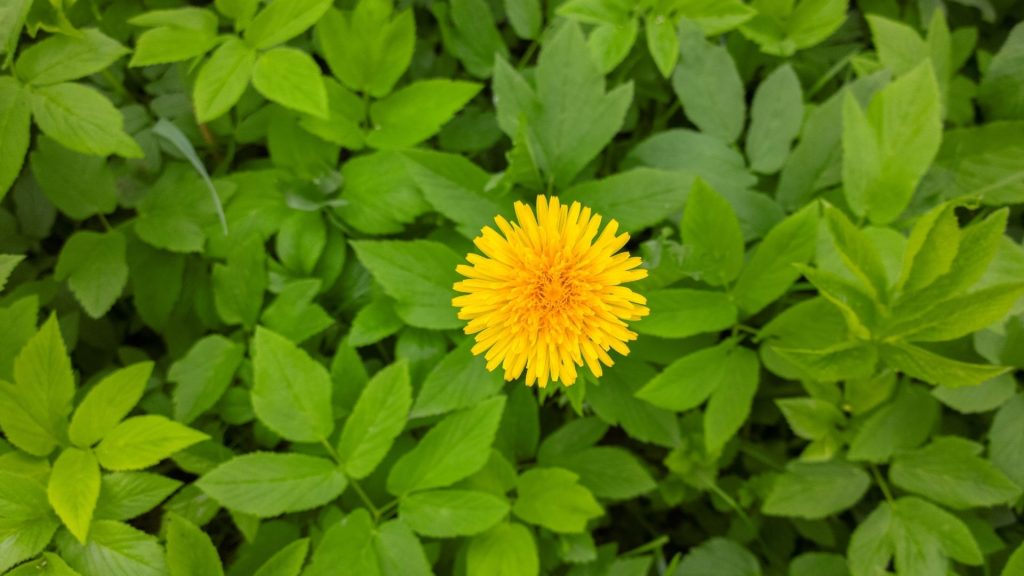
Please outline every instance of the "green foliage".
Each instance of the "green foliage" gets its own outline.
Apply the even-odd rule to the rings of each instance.
[[[15,576],[706,576],[1024,575],[1024,398],[1018,381],[1024,362],[1024,9],[1010,0],[684,0],[631,2],[623,0],[356,0],[0,1],[0,574]],[[501,362],[482,353],[452,304],[464,255],[486,249],[472,239],[541,194],[580,203],[631,236],[623,249],[642,258],[647,277],[633,284],[651,313],[627,326],[638,338],[597,378],[583,367],[574,386],[532,389],[505,379]]]

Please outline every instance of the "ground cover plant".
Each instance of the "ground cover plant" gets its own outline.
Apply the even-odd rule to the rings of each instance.
[[[1016,372],[1024,366],[1024,23],[1024,3],[1009,0],[328,0],[4,0],[0,16],[0,573],[21,576],[330,576],[534,576],[731,576],[1024,575],[1024,398]]]

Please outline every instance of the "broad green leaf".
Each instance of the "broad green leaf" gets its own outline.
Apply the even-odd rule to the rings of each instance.
[[[943,135],[943,142],[928,176],[924,179],[922,186],[940,193],[946,198],[979,197],[983,203],[991,205],[1018,203],[1024,200],[1024,170],[1014,160],[1024,151],[1024,137],[1020,131],[1024,126],[1021,122],[1001,121],[947,131]]]
[[[693,22],[684,19],[680,24],[679,31],[680,60],[672,77],[672,86],[683,107],[685,114],[702,132],[711,134],[731,143],[738,139],[745,123],[746,107],[743,84],[733,59],[725,47],[711,44],[705,40],[703,31]]]
[[[95,519],[119,520],[124,521],[132,519],[153,509],[178,489],[182,482],[155,474],[143,472],[117,472],[103,475],[100,491],[94,514]]]
[[[624,231],[633,232],[649,227],[666,219],[667,215],[683,207],[694,180],[693,175],[646,168],[636,168],[599,180],[587,182],[573,187],[558,196],[563,203],[578,201],[605,217],[615,219]]]
[[[959,249],[961,233],[953,205],[942,204],[919,218],[912,229],[905,249],[900,277],[896,285],[896,289],[913,290],[922,288],[930,284],[939,277],[949,271]]]
[[[0,76],[0,200],[4,197],[20,172],[24,162],[29,143],[31,110],[30,102],[27,94],[13,78]]]
[[[83,575],[102,574],[112,576],[164,576],[169,574],[163,551],[156,538],[124,523],[108,520],[97,520],[92,526],[87,544],[81,544],[62,532],[58,537],[57,542],[61,557],[74,569]]]
[[[666,78],[671,76],[679,59],[680,51],[680,42],[676,32],[676,23],[674,19],[665,15],[652,13],[646,16],[644,22],[644,28],[648,49],[661,75]]]
[[[955,388],[937,387],[932,390],[932,395],[945,405],[963,414],[981,413],[995,410],[1008,402],[1014,395],[1016,391],[1016,382],[1010,374],[1004,374],[973,387]]]
[[[327,93],[321,74],[319,66],[308,53],[295,48],[280,47],[261,53],[255,63],[252,73],[252,82],[257,91],[270,100],[288,108],[320,118],[326,118],[328,111]]]
[[[365,478],[375,469],[388,453],[394,440],[404,428],[412,401],[412,388],[409,377],[408,362],[400,361],[376,373],[363,390],[344,426],[337,448],[338,458],[347,476],[357,479]]]
[[[460,536],[471,536],[486,531],[507,515],[510,509],[508,502],[504,499],[488,493],[465,490],[431,490],[410,494],[402,497],[399,504],[399,517],[415,531],[425,536],[439,538],[448,538]]]
[[[475,236],[483,226],[491,225],[495,216],[507,212],[510,206],[488,195],[487,189],[492,176],[464,156],[421,150],[411,150],[402,153],[408,173],[419,187],[427,201],[439,212],[463,227],[467,236]]]
[[[186,60],[203,55],[215,45],[218,25],[217,15],[210,10],[192,7],[164,10],[155,10],[130,18],[129,23],[138,26],[144,26],[150,28],[138,35],[129,67],[148,66]]]
[[[297,272],[307,276],[312,274],[322,254],[326,244],[327,234],[326,227],[321,216],[318,212],[308,212],[296,211],[283,221],[275,239],[275,251],[278,257],[285,266]]]
[[[387,479],[387,492],[402,496],[414,491],[448,486],[476,472],[485,465],[499,424],[505,403],[505,397],[499,396],[484,401],[471,408],[456,412],[446,417],[426,434],[413,449],[402,456],[392,467]]]
[[[120,111],[115,108],[107,98],[91,88],[75,83],[61,83],[33,89],[30,97],[33,119],[42,132],[66,147],[85,154],[105,156],[115,153],[126,158],[137,158],[142,156],[142,151],[134,140],[123,131],[124,119]]]
[[[739,222],[729,202],[701,179],[696,179],[688,197],[680,229],[686,252],[685,267],[696,279],[715,286],[726,285],[736,279],[743,265],[744,241]]]
[[[61,557],[51,552],[44,552],[41,557],[22,564],[17,568],[7,573],[10,576],[81,576],[78,572],[73,570]]]
[[[513,514],[525,521],[561,533],[579,533],[584,531],[589,520],[600,516],[605,512],[587,489],[578,483],[579,477],[574,473],[561,468],[533,468],[519,476],[517,484],[517,498],[513,507]]]
[[[373,128],[366,139],[367,144],[375,148],[404,148],[413,146],[432,136],[474,97],[483,86],[477,83],[444,79],[431,79],[416,82],[404,87],[371,105],[369,112]]]
[[[337,323],[319,304],[314,301],[321,287],[321,279],[310,278],[291,282],[282,288],[272,303],[266,307],[261,316],[261,324],[296,343],[302,343]]]
[[[870,477],[860,467],[840,461],[824,462],[806,462],[792,461],[787,466],[786,471],[776,477],[765,500],[763,508],[764,513],[769,515],[815,519],[827,518],[856,504],[863,496],[870,485]]]
[[[629,451],[617,447],[605,446],[596,446],[566,453],[554,458],[539,460],[543,465],[562,467],[578,475],[580,484],[592,492],[595,496],[615,500],[628,500],[649,492],[656,488],[655,482],[647,471]]]
[[[900,322],[895,322],[888,332],[890,335],[912,341],[930,342],[952,340],[979,331],[1006,318],[1015,304],[1024,294],[1024,285],[1014,284],[1003,284],[988,288],[978,290],[962,296],[952,298],[933,307],[922,315]]]
[[[153,362],[140,362],[111,373],[98,382],[78,405],[71,420],[68,432],[72,442],[79,447],[87,448],[99,441],[117,425],[135,406],[141,398],[153,368]]]
[[[621,24],[613,24],[605,23],[595,26],[588,38],[588,47],[601,72],[607,74],[616,68],[629,54],[634,45],[639,32],[639,21],[635,19],[630,19]],[[569,1],[562,5],[567,6]]]
[[[15,359],[13,369],[14,385],[0,382],[0,423],[8,440],[22,450],[36,456],[47,456],[65,435],[67,417],[71,411],[71,403],[75,392],[73,375],[70,362],[65,349],[56,315],[51,315],[39,330],[24,346]]]
[[[472,538],[469,542],[466,558],[467,574],[486,574],[496,576],[539,576],[540,566],[537,547],[530,530],[521,524],[510,522],[500,524],[488,531]]]
[[[380,525],[374,539],[374,545],[379,561],[382,576],[432,576],[433,572],[425,551],[420,541],[408,526],[400,520],[391,520]]]
[[[202,177],[186,164],[175,163],[167,166],[157,181],[150,186],[136,207],[139,213],[133,228],[138,237],[151,246],[177,253],[199,252],[203,249],[208,229],[217,222],[217,208],[210,198],[210,193]],[[227,192],[232,184],[220,183],[221,194]]]
[[[704,414],[704,433],[705,445],[709,454],[718,454],[729,440],[735,435],[746,421],[750,413],[759,382],[760,364],[757,354],[748,348],[740,347],[731,352],[728,359],[729,367],[722,380],[712,392]]]
[[[632,83],[626,83],[605,94],[605,80],[592,58],[579,27],[572,22],[561,28],[541,49],[535,76],[537,84],[532,88],[503,58],[496,61],[493,89],[495,94],[499,126],[512,138],[519,133],[521,119],[525,121],[524,129],[537,156],[538,163],[549,181],[562,188],[569,184],[580,172],[609,142],[620,129],[633,96]]]
[[[106,434],[96,449],[96,454],[101,465],[108,470],[120,471],[141,469],[154,465],[177,452],[204,440],[209,439],[207,435],[158,415],[145,415],[133,417],[123,421]]]
[[[993,420],[989,434],[990,443],[989,456],[993,463],[1020,486],[1024,486],[1024,429],[1024,396],[1018,394],[1004,405],[996,414]]]
[[[806,552],[794,558],[789,565],[789,576],[849,576],[850,572],[845,558],[839,554],[820,552]]]
[[[807,398],[788,398],[775,401],[793,432],[802,438],[812,441],[822,439],[838,427],[846,422],[844,415],[836,406],[822,399],[806,397]]]
[[[1008,371],[1009,367],[970,363],[948,358],[920,347],[905,343],[884,345],[881,349],[881,356],[891,367],[907,375],[931,384],[951,387],[974,386],[998,376]]]
[[[507,60],[510,54],[506,43],[496,25],[490,4],[485,0],[451,0],[449,13],[443,5],[435,5],[432,10],[439,24],[444,46],[449,53],[459,59],[463,65],[472,75],[482,78],[491,76],[496,57]],[[452,25],[448,26],[449,16]]]
[[[195,108],[196,117],[199,122],[208,122],[221,116],[227,112],[238,102],[249,83],[256,59],[256,52],[239,39],[230,38],[218,47],[200,69],[194,87],[192,96]]]
[[[281,44],[300,34],[314,25],[331,6],[330,0],[291,0],[287,2],[272,3],[261,10],[246,28],[244,36],[246,42],[255,49],[266,49]]]
[[[45,86],[78,79],[101,71],[129,52],[124,46],[94,28],[80,30],[80,35],[52,35],[19,53],[15,66],[15,72],[18,78],[32,86]]]
[[[30,156],[32,172],[47,198],[65,215],[76,220],[83,220],[97,214],[109,214],[117,208],[117,192],[113,173],[103,159],[78,153],[61,146],[49,137],[42,136],[37,139],[36,146]]]
[[[196,483],[201,490],[227,508],[262,518],[272,517],[288,512],[296,512],[321,506],[338,497],[345,489],[347,482],[343,474],[330,460],[299,454],[255,453],[236,457],[220,465],[200,478]]]
[[[675,572],[676,576],[701,576],[707,574],[714,574],[718,576],[761,576],[762,572],[756,557],[745,548],[733,541],[725,538],[717,537],[709,540],[694,548],[685,556]]]
[[[720,331],[734,325],[737,320],[737,308],[725,293],[704,290],[682,289],[664,289],[645,293],[647,305],[651,311],[650,315],[632,324],[631,328],[642,334],[648,334],[664,338],[683,338],[703,333]]]
[[[409,8],[393,15],[392,0],[360,0],[353,11],[343,12],[333,9],[328,10],[316,27],[316,36],[323,55],[335,76],[350,89],[379,98],[388,95],[409,66],[413,55],[416,36],[413,11]]]
[[[15,0],[6,4],[0,11],[0,54],[6,53],[9,59],[13,56],[19,40],[27,17],[33,4],[31,0]],[[9,65],[9,61],[3,65]]]
[[[187,425],[215,405],[229,386],[242,360],[244,352],[243,346],[222,336],[214,334],[197,340],[183,357],[170,366],[167,376],[168,381],[178,384],[173,391],[174,418]]]
[[[309,566],[303,576],[381,576],[381,571],[377,555],[373,545],[375,524],[366,508],[359,507],[327,529],[314,552]]]
[[[355,347],[361,347],[374,344],[398,332],[405,324],[395,311],[395,302],[386,296],[377,296],[368,304],[359,310],[353,319],[350,331],[347,337],[349,344]]]
[[[885,267],[881,256],[871,238],[857,227],[838,209],[829,205],[825,205],[825,220],[829,230],[833,246],[847,270],[854,275],[872,298],[884,302],[887,298],[889,284]]]
[[[740,0],[679,0],[673,4],[682,16],[697,23],[707,36],[716,36],[733,29],[756,15],[758,11]]]
[[[757,219],[741,210],[746,207],[735,202],[749,188],[755,185],[756,177],[748,171],[743,156],[719,137],[687,129],[671,129],[653,135],[636,145],[627,156],[624,166],[639,164],[644,166],[699,176],[713,189],[727,198],[742,225],[746,221],[751,223]],[[760,229],[748,224],[747,228]],[[687,191],[693,186],[687,185]]]
[[[441,243],[425,240],[401,241],[365,241],[351,242],[359,259],[367,268],[386,293],[397,301],[396,313],[412,326],[433,329],[448,329],[461,327],[463,323],[457,317],[451,301],[456,294],[452,287],[459,278],[455,270],[461,259],[449,248]]]
[[[426,201],[408,170],[403,155],[390,151],[383,151],[354,158],[343,165],[341,173],[345,183],[342,196],[348,203],[339,208],[338,213],[347,222],[360,231],[375,235],[396,233],[402,231],[404,226],[430,210],[430,204]]]
[[[364,144],[364,136],[362,128],[367,112],[365,102],[333,78],[325,77],[323,81],[327,97],[327,117],[323,118],[307,115],[303,116],[300,121],[301,127],[310,133],[328,142],[353,150],[361,149]]]
[[[1007,562],[1001,574],[1003,576],[1012,576],[1023,571],[1024,571],[1024,543],[1016,549]]]
[[[181,297],[184,283],[186,259],[183,254],[158,249],[130,234],[127,238],[127,261],[129,269],[129,284],[135,309],[143,322],[148,326],[161,332],[166,328]]]
[[[543,24],[543,17],[541,4],[540,0],[504,0],[504,8],[510,24],[519,37],[525,39],[536,39],[540,34]]]
[[[14,269],[25,259],[25,255],[5,254],[0,254],[0,291],[2,291]]]
[[[906,386],[896,396],[894,400],[877,409],[856,431],[851,441],[848,456],[851,460],[864,460],[878,463],[887,461],[898,451],[915,448],[924,442],[931,432],[939,416],[940,408],[937,402],[920,386]]]
[[[675,411],[684,411],[689,410],[703,403],[723,381],[726,373],[726,367],[733,352],[734,344],[731,340],[712,347],[705,348],[677,359],[634,394],[639,398],[659,407]]]
[[[49,503],[45,484],[30,477],[4,470],[0,472],[0,509],[3,517],[0,521],[0,571],[4,571],[40,553],[50,542],[55,532],[60,525],[60,521],[54,516]]]
[[[253,576],[299,576],[309,550],[309,538],[303,538],[294,541],[278,551],[259,567]]]
[[[54,275],[57,280],[66,281],[72,292],[88,315],[94,318],[99,318],[105,315],[121,295],[128,278],[128,267],[126,261],[126,243],[124,235],[117,231],[102,233],[87,231],[79,231],[69,237],[61,250]]]
[[[913,27],[898,21],[875,15],[867,15],[866,19],[871,31],[872,40],[881,63],[895,75],[901,75],[907,73],[929,57],[929,48],[925,41]]]
[[[783,295],[801,274],[795,265],[807,263],[814,254],[817,234],[817,206],[811,204],[792,215],[772,229],[755,249],[742,270],[732,291],[733,296],[741,311],[747,315],[753,315]]]
[[[5,330],[0,332],[0,378],[12,378],[14,362],[16,357],[22,348],[36,332],[36,324],[39,317],[39,298],[35,294],[16,299],[8,306],[0,306],[0,325],[5,326]],[[4,426],[2,408],[0,408],[0,427]]]
[[[285,338],[263,327],[257,327],[252,343],[254,382],[251,396],[254,411],[259,420],[285,438],[298,442],[318,442],[326,440],[333,430],[334,424],[331,408],[331,380],[326,368]]]
[[[58,457],[54,463],[47,489],[48,499],[54,510],[77,540],[84,544],[88,538],[89,528],[100,491],[100,468],[95,456],[88,449],[66,448]]]
[[[803,95],[799,79],[791,66],[786,64],[777,68],[760,83],[754,95],[750,110],[751,122],[745,141],[745,152],[753,171],[765,174],[772,174],[781,169],[789,154],[792,143],[800,132],[804,117]]]
[[[680,438],[679,428],[675,414],[636,397],[634,393],[656,375],[655,370],[645,363],[633,358],[618,358],[615,365],[607,369],[596,386],[588,386],[586,390],[586,399],[599,417],[607,423],[620,426],[631,437],[638,440],[670,448],[678,445]]]
[[[226,264],[214,264],[212,278],[214,301],[218,315],[228,324],[240,324],[248,328],[255,325],[263,305],[263,294],[267,284],[266,257],[262,242],[258,236],[253,235],[235,245],[228,254]]]
[[[190,576],[199,574],[213,576],[223,575],[223,571],[217,551],[207,534],[200,528],[187,519],[172,512],[166,518],[166,549],[167,565],[170,576]]]
[[[993,56],[983,76],[978,93],[978,100],[988,120],[1024,120],[1024,98],[1022,88],[1021,71],[1024,67],[1024,26],[1018,24],[1013,27],[999,51]]]
[[[816,45],[828,38],[845,22],[848,6],[848,0],[801,0],[795,1],[763,3],[771,7],[764,10],[740,27],[745,36],[758,44],[762,51],[777,56],[791,56],[795,51]]]
[[[502,389],[503,379],[500,371],[487,371],[485,357],[472,354],[473,340],[467,339],[461,344],[446,355],[428,374],[420,390],[409,416],[416,418],[441,414],[475,405],[479,402],[496,394]]]
[[[1011,503],[1021,496],[1021,489],[990,462],[980,457],[982,446],[959,437],[943,437],[922,448],[898,455],[894,458],[889,471],[893,483],[902,489],[918,494],[955,509],[986,507]]]

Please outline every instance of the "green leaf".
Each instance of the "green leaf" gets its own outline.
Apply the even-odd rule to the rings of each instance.
[[[407,495],[401,498],[399,505],[399,517],[415,531],[425,536],[439,538],[448,538],[460,536],[471,536],[486,531],[506,516],[510,509],[508,502],[504,499],[488,493],[465,490],[430,490]]]
[[[707,574],[714,574],[718,576],[761,576],[762,572],[756,557],[745,548],[731,540],[719,537],[711,539],[692,549],[678,566],[675,575],[680,576],[699,576]]]
[[[1024,169],[1013,161],[1024,149],[1024,139],[1021,132],[1022,122],[991,122],[991,123],[946,131],[943,135],[942,145],[930,170],[934,177],[930,175],[923,180],[922,187],[934,189],[946,198],[977,197],[985,204],[996,205],[1018,203],[1024,200]]]
[[[330,460],[299,454],[283,454],[255,452],[232,458],[201,477],[195,484],[205,493],[229,509],[263,518],[273,517],[288,512],[296,512],[321,506],[338,497],[348,485],[345,476]]]
[[[307,537],[296,540],[279,550],[260,566],[253,576],[299,576],[307,556],[310,542]]]
[[[506,398],[500,396],[483,401],[473,407],[449,415],[429,431],[412,450],[403,455],[392,467],[387,479],[387,492],[402,496],[414,491],[448,486],[476,472],[486,464],[502,414]]]
[[[216,44],[218,23],[217,15],[209,10],[192,7],[152,11],[131,18],[128,23],[151,28],[138,35],[129,67],[147,66],[187,60],[203,55]]]
[[[39,298],[35,295],[30,295],[14,300],[9,306],[0,306],[0,325],[5,326],[5,330],[0,332],[0,378],[12,378],[14,362],[19,352],[36,332],[36,325],[39,314]],[[0,407],[0,427],[4,427],[4,420],[2,407]]]
[[[82,545],[64,533],[58,536],[57,542],[61,557],[74,569],[84,575],[101,574],[112,576],[165,576],[168,572],[163,550],[154,537],[123,523],[109,520],[97,520],[92,526],[87,544]]]
[[[153,509],[179,488],[182,482],[155,474],[142,472],[118,472],[104,475],[102,479],[101,488],[94,515],[95,519],[119,520],[124,521],[132,519]]]
[[[996,414],[989,432],[990,444],[989,456],[992,462],[996,466],[1020,486],[1024,486],[1024,433],[1024,396],[1018,394],[1000,408]]]
[[[146,415],[133,417],[123,421],[110,431],[96,449],[96,454],[101,465],[108,470],[120,471],[142,469],[156,464],[179,451],[209,438],[206,434],[197,431],[159,415]]]
[[[105,156],[115,153],[126,158],[140,158],[143,154],[137,143],[123,130],[124,119],[120,111],[115,108],[107,98],[91,88],[75,83],[61,83],[38,88],[31,91],[32,115],[37,126],[47,135],[66,147],[85,154]]]
[[[912,229],[905,249],[900,277],[896,285],[896,289],[915,290],[925,287],[944,274],[949,271],[959,249],[961,234],[956,215],[954,206],[943,204],[933,209],[919,218]]]
[[[727,365],[733,353],[734,345],[733,341],[727,341],[715,346],[702,349],[677,359],[651,380],[634,395],[639,398],[659,407],[677,411],[689,410],[701,404],[709,397],[725,378]]]
[[[471,350],[474,344],[473,339],[465,339],[461,344],[446,355],[428,374],[422,386],[409,417],[417,418],[437,415],[472,406],[498,393],[502,388],[504,381],[500,371],[487,371],[485,357],[472,354]]]
[[[441,243],[425,240],[407,241],[365,241],[351,242],[359,259],[367,268],[386,293],[397,301],[396,313],[411,326],[434,329],[449,329],[463,326],[450,302],[456,294],[452,287],[459,278],[454,269],[462,261],[455,252]]]
[[[963,414],[981,413],[994,410],[1002,406],[1013,397],[1016,390],[1016,381],[1008,374],[1004,374],[973,387],[955,388],[937,387],[932,390],[932,395],[945,405]]]
[[[373,545],[374,522],[366,508],[357,508],[340,521],[335,523],[327,529],[314,553],[310,564],[303,576],[380,576],[381,572],[378,558]]]
[[[976,332],[1005,319],[1024,292],[1024,285],[1012,284],[1002,284],[950,299],[935,306],[920,316],[900,322],[895,322],[888,332],[890,335],[912,341],[929,342],[951,340]]]
[[[113,174],[106,162],[102,159],[77,153],[58,144],[50,137],[42,136],[37,139],[36,147],[29,157],[33,174],[47,198],[65,215],[76,220],[83,220],[97,214],[109,214],[117,208],[117,193]]]
[[[473,537],[469,542],[466,558],[467,574],[486,574],[496,576],[538,576],[540,572],[537,546],[529,529],[518,523],[511,522],[500,524],[487,532]]]
[[[53,515],[48,499],[45,484],[34,479],[5,470],[0,472],[0,508],[4,517],[0,524],[0,571],[4,571],[40,553],[50,542],[60,523]]]
[[[680,229],[686,252],[685,267],[696,279],[715,286],[727,285],[737,278],[743,265],[744,253],[744,240],[739,221],[728,201],[699,178],[695,181],[688,197]]]
[[[1013,27],[999,51],[993,56],[983,76],[978,92],[978,101],[988,120],[1024,120],[1024,96],[1022,96],[1022,83],[1020,73],[1024,64],[1024,26],[1018,24]]]
[[[884,345],[881,349],[882,358],[893,368],[907,375],[932,384],[951,387],[974,386],[998,376],[1011,369],[1008,367],[969,363],[948,358],[919,347],[905,343]]]
[[[629,54],[634,45],[639,32],[639,19],[630,19],[621,24],[613,24],[605,23],[597,25],[590,34],[588,38],[588,46],[601,72],[605,74],[609,73],[622,63]],[[561,6],[569,6],[568,1]]]
[[[257,53],[237,38],[230,38],[217,48],[200,69],[193,90],[193,96],[196,118],[200,122],[208,122],[217,118],[229,111],[239,100],[249,83],[256,59]]]
[[[114,371],[96,384],[79,404],[72,418],[68,433],[72,442],[79,447],[87,448],[99,441],[117,425],[136,405],[144,392],[153,368],[153,362],[142,362]]]
[[[320,118],[326,118],[328,113],[327,92],[318,65],[308,53],[295,48],[279,47],[262,53],[255,62],[252,73],[252,82],[257,91],[270,100],[288,108]]]
[[[47,490],[48,499],[54,510],[77,540],[82,543],[86,542],[101,486],[99,464],[91,451],[74,448],[66,448],[58,457],[54,464]]]
[[[741,27],[743,34],[758,44],[763,52],[778,56],[789,56],[799,49],[809,48],[823,41],[834,33],[845,22],[848,5],[847,0],[801,0],[797,2],[784,2],[776,5],[753,18]]]
[[[887,273],[880,254],[869,236],[859,229],[839,210],[829,205],[825,205],[825,215],[833,246],[845,266],[860,282],[874,300],[883,301],[887,299],[889,281],[887,277]]]
[[[791,145],[802,127],[804,116],[803,95],[799,79],[791,66],[786,64],[777,68],[760,83],[754,95],[750,110],[751,122],[745,141],[745,152],[753,171],[765,174],[775,173],[782,168],[789,154]]]
[[[15,385],[0,382],[0,423],[8,440],[22,450],[36,456],[47,456],[65,435],[66,419],[71,411],[71,402],[74,395],[74,380],[69,359],[65,350],[56,315],[51,315],[39,330],[24,346],[15,359],[13,373]]]
[[[0,77],[0,200],[4,197],[20,172],[28,149],[31,120],[31,108],[28,95],[13,78]]]
[[[0,254],[0,291],[2,291],[14,269],[25,259],[25,255],[4,254]]]
[[[759,381],[760,365],[757,354],[749,349],[740,347],[735,349],[729,356],[729,369],[723,376],[722,380],[712,392],[704,414],[704,436],[706,449],[711,454],[718,454],[729,440],[738,432],[750,414]]]
[[[741,311],[747,315],[753,315],[783,295],[801,274],[795,264],[807,263],[814,254],[817,234],[817,207],[811,204],[787,218],[771,230],[753,252],[740,274],[732,291],[734,298]]]
[[[258,13],[246,29],[244,35],[245,41],[254,48],[265,49],[281,44],[302,33],[314,25],[325,13],[331,6],[331,0],[293,0],[276,4],[271,3]]]
[[[353,11],[345,12],[329,9],[316,26],[316,36],[323,55],[335,76],[351,90],[368,93],[375,98],[386,97],[409,66],[413,55],[416,37],[414,13],[410,8],[393,15],[392,0],[360,0]]]
[[[352,150],[357,150],[362,148],[364,144],[364,136],[361,126],[365,119],[367,112],[365,104],[360,98],[337,82],[334,78],[326,77],[323,81],[327,96],[327,115],[325,119],[307,115],[301,118],[300,123],[301,127],[310,133],[324,140]]]
[[[1012,576],[1024,570],[1024,543],[1016,549],[1007,562],[1001,574],[1003,576]]]
[[[537,87],[531,87],[503,58],[496,61],[493,88],[496,99],[499,127],[512,138],[519,133],[521,119],[526,121],[524,128],[539,164],[549,181],[553,181],[556,187],[565,188],[580,172],[609,142],[620,129],[633,96],[632,83],[626,83],[606,94],[604,78],[592,58],[579,27],[573,22],[561,28],[541,49],[535,76]]]
[[[895,456],[890,469],[890,476],[893,483],[899,487],[955,509],[965,509],[1011,503],[1021,496],[1021,488],[991,463],[979,456],[982,446],[959,437],[943,437],[922,448]]]
[[[130,51],[95,28],[81,29],[78,35],[52,35],[20,52],[14,68],[17,77],[28,84],[35,86],[45,86],[74,80],[100,72]]]
[[[242,360],[244,352],[243,346],[219,335],[213,334],[197,340],[183,357],[170,366],[167,377],[168,381],[178,384],[173,391],[174,418],[184,424],[188,424],[213,407],[228,388]]]
[[[206,230],[216,222],[216,207],[211,201],[203,178],[187,165],[180,163],[167,165],[157,181],[150,186],[137,206],[139,215],[133,228],[138,237],[151,246],[178,253],[202,252],[207,235]],[[223,193],[230,184],[221,184]]]
[[[167,567],[171,576],[188,576],[200,574],[212,576],[223,575],[223,571],[217,551],[207,534],[200,528],[182,516],[172,512],[166,517],[167,561]]]
[[[322,332],[337,322],[318,304],[313,302],[321,288],[321,279],[309,278],[292,282],[282,288],[273,302],[262,312],[261,323],[295,343],[301,343]]]
[[[431,576],[433,572],[422,545],[416,536],[405,523],[399,520],[391,520],[380,525],[374,540],[374,546],[379,560],[382,576]]]
[[[676,173],[646,168],[635,168],[603,179],[584,183],[573,187],[558,196],[563,203],[578,201],[590,208],[596,213],[616,219],[623,231],[634,232],[651,226],[666,219],[666,215],[682,208],[686,201],[688,191],[694,183],[694,176],[684,173]]]
[[[117,231],[102,233],[79,231],[69,237],[61,250],[54,275],[57,280],[66,281],[72,292],[88,315],[94,318],[100,318],[107,313],[120,296],[127,282],[128,276],[128,267],[126,261],[126,243],[124,235]]]
[[[235,245],[229,253],[226,264],[214,264],[212,276],[214,302],[219,316],[228,324],[240,324],[246,327],[254,326],[262,308],[264,291],[267,285],[266,258],[262,242],[258,236],[253,235]]]
[[[856,431],[851,442],[848,457],[852,460],[864,460],[877,463],[888,461],[896,452],[919,446],[929,435],[939,416],[940,406],[921,386],[905,386],[896,396],[893,401],[885,404],[873,413]]]
[[[846,420],[842,412],[832,404],[822,399],[806,397],[807,398],[788,398],[775,401],[793,432],[802,438],[813,441],[822,439],[834,431],[841,425],[845,424]]]
[[[730,327],[737,322],[737,309],[725,293],[702,290],[682,289],[664,289],[645,293],[651,314],[630,326],[640,334],[648,334],[665,338],[683,338],[703,333],[719,331]]]
[[[79,573],[70,568],[66,562],[56,554],[49,552],[44,552],[40,558],[22,564],[17,568],[7,573],[10,576],[80,576]]]
[[[317,212],[306,212],[296,211],[283,221],[275,239],[275,252],[283,264],[290,269],[307,276],[312,274],[323,252],[326,243],[327,231],[321,215]]]
[[[763,508],[764,513],[769,515],[815,519],[827,518],[856,504],[863,496],[870,485],[870,477],[858,466],[840,461],[822,462],[808,462],[792,461],[786,466],[786,471],[776,477],[765,500]]]
[[[574,472],[560,468],[532,468],[518,477],[517,488],[518,497],[513,507],[513,514],[525,521],[561,533],[579,533],[584,531],[589,520],[601,516],[604,512],[591,493],[577,482],[579,478]]]
[[[497,26],[489,3],[484,0],[453,0],[450,4],[450,20],[453,26],[449,26],[448,12],[443,5],[434,6],[432,10],[438,21],[444,46],[449,53],[458,58],[470,74],[482,78],[491,76],[496,57],[508,60],[509,50]]]
[[[903,23],[876,15],[868,15],[866,19],[871,31],[872,41],[878,54],[879,61],[895,75],[902,75],[911,70],[929,57],[929,48],[924,40],[913,27]]]
[[[422,214],[430,211],[430,206],[419,190],[416,182],[408,172],[403,155],[389,151],[385,151],[357,157],[343,164],[341,173],[345,183],[342,198],[349,203],[339,208],[338,213],[357,230],[371,234],[390,234],[401,232],[404,224],[410,223]]]
[[[334,424],[331,408],[331,384],[330,375],[324,367],[285,338],[263,327],[257,327],[252,343],[254,382],[251,396],[254,411],[259,420],[283,437],[296,442],[318,442],[326,440],[333,430]]]
[[[386,456],[396,438],[404,428],[412,401],[412,388],[409,376],[409,367],[407,361],[399,361],[380,371],[367,383],[344,426],[337,448],[339,460],[348,477],[359,479],[368,476]]]
[[[586,398],[600,418],[610,424],[620,426],[631,437],[638,440],[670,448],[678,445],[680,438],[679,427],[674,413],[657,407],[634,396],[636,392],[657,373],[648,365],[634,358],[625,357],[617,360],[615,365],[607,369],[596,386],[588,386],[586,390]]]
[[[671,76],[679,59],[680,51],[680,43],[676,31],[676,24],[674,19],[665,15],[652,13],[645,16],[644,27],[648,49],[661,75],[666,78]]]
[[[743,84],[732,57],[724,46],[714,45],[706,41],[703,32],[697,24],[684,19],[680,23],[679,30],[680,60],[672,78],[672,86],[683,107],[686,116],[703,132],[719,137],[727,142],[735,142],[739,137],[745,122],[746,107]]]
[[[597,446],[561,454],[554,458],[542,458],[538,461],[545,466],[556,466],[564,468],[578,475],[580,484],[589,490],[594,496],[615,500],[628,500],[650,492],[656,488],[655,482],[647,471],[630,452],[621,448],[608,446]]]
[[[370,147],[391,149],[411,147],[433,136],[482,89],[482,85],[470,82],[444,79],[429,79],[413,83],[372,104],[369,111],[373,129],[365,140]]]
[[[359,310],[353,319],[350,331],[347,337],[349,344],[355,347],[361,347],[374,344],[398,332],[405,324],[395,311],[395,302],[386,296],[376,296],[371,302]]]
[[[543,24],[543,16],[540,0],[504,0],[504,8],[510,24],[519,37],[525,39],[536,39],[540,34]]]

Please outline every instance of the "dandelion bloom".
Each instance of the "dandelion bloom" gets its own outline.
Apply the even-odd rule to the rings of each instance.
[[[484,255],[468,254],[469,265],[458,265],[457,272],[468,279],[456,283],[453,289],[464,294],[452,299],[460,319],[469,321],[464,332],[475,335],[474,355],[484,353],[490,372],[501,366],[506,380],[514,380],[526,370],[526,385],[545,387],[550,380],[569,386],[577,380],[577,367],[586,364],[596,377],[602,374],[601,364],[612,366],[609,348],[627,356],[629,350],[625,343],[637,339],[626,323],[647,316],[646,299],[622,284],[646,278],[648,272],[640,267],[641,259],[620,251],[630,238],[626,233],[616,235],[618,223],[612,219],[599,235],[602,218],[574,201],[571,206],[561,204],[557,198],[538,197],[536,215],[530,206],[516,201],[515,211],[518,222],[509,222],[499,215],[494,219],[502,234],[487,226],[473,242]]]

